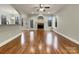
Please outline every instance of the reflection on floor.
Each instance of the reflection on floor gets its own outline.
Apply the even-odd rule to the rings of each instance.
[[[71,53],[79,53],[79,45],[78,45],[63,37],[52,31],[38,30],[25,30],[27,31],[22,31],[22,35],[18,37],[9,43],[5,45],[0,48],[0,53],[4,53],[15,54],[15,53],[20,54],[32,54],[30,53],[37,54],[51,54],[49,53],[54,54],[62,54],[66,53],[64,54]]]

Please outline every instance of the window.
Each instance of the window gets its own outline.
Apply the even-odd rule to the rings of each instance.
[[[5,15],[1,15],[1,23],[2,25],[6,25],[6,16]]]
[[[57,18],[55,18],[55,27],[57,27]]]
[[[50,15],[48,18],[48,26],[51,27],[52,25],[52,17]]]
[[[51,20],[48,20],[48,26],[52,26],[52,24]]]
[[[15,21],[15,25],[16,23],[18,26],[19,22],[19,17],[16,17]]]
[[[21,26],[23,26],[23,18],[21,18]]]
[[[56,28],[57,26],[57,17],[55,15],[53,18],[53,28]]]
[[[30,20],[30,27],[33,28],[33,20]]]

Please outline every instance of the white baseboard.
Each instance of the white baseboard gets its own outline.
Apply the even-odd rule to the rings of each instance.
[[[15,36],[1,43],[0,42],[0,47],[1,47],[6,44],[13,40],[22,34],[20,33]]]
[[[79,45],[79,41],[76,40],[70,37],[59,32],[55,30],[53,30],[53,31],[66,38]]]

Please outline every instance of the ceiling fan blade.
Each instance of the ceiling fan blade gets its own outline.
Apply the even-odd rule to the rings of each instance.
[[[44,7],[48,9],[51,7]]]

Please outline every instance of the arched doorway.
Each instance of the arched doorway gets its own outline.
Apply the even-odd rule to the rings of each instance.
[[[38,16],[37,20],[38,18],[37,25],[37,29],[44,29],[44,17],[42,15]]]

